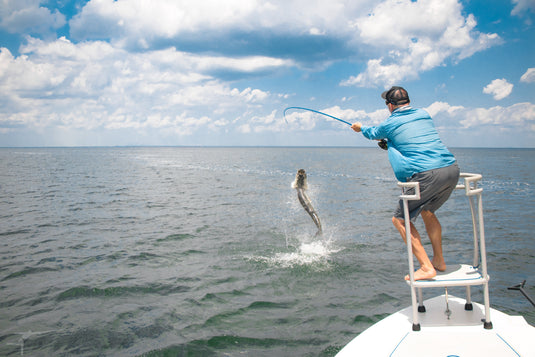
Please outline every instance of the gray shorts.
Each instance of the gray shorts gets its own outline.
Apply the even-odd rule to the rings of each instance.
[[[415,220],[422,210],[434,212],[445,203],[458,183],[460,171],[457,162],[451,165],[443,168],[435,169],[414,174],[407,182],[419,182],[420,192],[420,200],[408,200],[409,209],[409,213],[411,221]],[[404,219],[403,208],[403,201],[400,199],[394,215],[397,218]],[[414,194],[414,189],[407,189],[406,194]]]

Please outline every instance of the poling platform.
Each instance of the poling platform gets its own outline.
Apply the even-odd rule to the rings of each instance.
[[[437,273],[432,279],[414,280],[414,265],[411,241],[408,205],[408,200],[420,200],[419,182],[397,183],[403,189],[400,197],[403,201],[409,269],[409,280],[405,282],[410,286],[412,305],[375,324],[356,337],[338,353],[336,357],[363,356],[459,357],[514,356],[535,357],[535,328],[527,323],[522,316],[510,316],[490,307],[486,254],[482,199],[482,188],[477,186],[482,177],[478,174],[461,173],[460,177],[464,182],[457,185],[456,189],[463,190],[469,201],[470,214],[467,218],[472,221],[473,255],[472,264],[448,264],[446,271]],[[423,300],[423,288],[443,288],[446,294],[427,300]],[[480,304],[471,302],[471,286],[482,286],[484,303]],[[448,295],[448,288],[453,286],[466,288],[466,298],[462,299]]]

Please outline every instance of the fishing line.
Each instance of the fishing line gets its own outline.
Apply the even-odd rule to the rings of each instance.
[[[346,124],[350,126],[352,126],[352,124],[346,121],[326,113],[312,109],[303,107],[292,106],[294,107],[286,107],[283,113],[283,116],[287,124],[288,122],[286,118],[286,112],[291,109],[305,110],[308,111],[322,115],[326,116]],[[383,139],[382,139],[378,142],[378,146],[382,149],[387,151],[388,147],[387,140]]]

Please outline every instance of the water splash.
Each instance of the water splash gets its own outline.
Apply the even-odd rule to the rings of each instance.
[[[309,267],[320,269],[328,268],[330,265],[330,257],[341,250],[341,248],[336,247],[331,239],[327,240],[322,239],[308,242],[300,241],[297,246],[288,245],[286,251],[277,252],[270,256],[255,256],[247,257],[248,260],[266,264],[272,267],[286,268]]]

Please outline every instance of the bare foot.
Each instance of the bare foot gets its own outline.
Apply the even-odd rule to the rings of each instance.
[[[446,270],[446,265],[444,260],[442,259],[437,259],[433,258],[432,263],[433,267],[438,271],[443,272]]]
[[[421,268],[414,272],[414,280],[425,280],[430,279],[436,276],[436,272],[435,269],[429,270],[424,270]],[[406,274],[405,279],[406,281],[410,280],[410,276]]]

